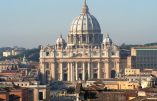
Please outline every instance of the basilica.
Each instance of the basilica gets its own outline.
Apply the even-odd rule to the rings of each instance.
[[[116,74],[120,73],[120,50],[118,46],[114,44],[108,34],[107,33],[104,37],[101,31],[101,28],[98,21],[90,12],[87,4],[85,0],[82,7],[80,15],[73,20],[69,30],[69,32],[67,36],[67,41],[60,35],[57,39],[55,44],[53,45],[49,45],[45,47],[43,46],[40,47],[40,71],[42,84],[48,82],[52,80],[67,81],[73,82],[74,81],[80,80],[101,79],[105,79],[114,78]]]

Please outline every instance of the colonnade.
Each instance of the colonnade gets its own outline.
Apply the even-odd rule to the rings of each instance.
[[[43,63],[39,66],[44,67],[40,69],[42,74],[42,82],[46,82],[48,80],[52,80],[69,81],[75,81],[82,80],[99,79],[107,79],[111,78],[111,71],[113,67],[112,66],[109,60],[108,60],[101,62],[102,61],[97,61],[91,62],[87,61],[83,62],[59,62],[55,63],[49,62],[48,64],[50,65],[44,65],[44,63]],[[115,67],[117,74],[119,71],[119,62],[115,61],[114,64],[114,69]],[[46,71],[49,71],[49,76],[47,76]],[[48,77],[50,78],[47,78]]]
[[[102,68],[100,62],[98,62],[96,67],[92,67],[94,66],[92,64],[94,63],[86,62],[67,62],[65,68],[62,61],[61,63],[59,63],[60,68],[59,71],[59,75],[60,73],[59,78],[60,81],[64,81],[64,74],[67,74],[67,81],[73,81],[82,80],[93,79],[93,73],[94,75],[93,70],[96,69],[97,69],[97,79],[101,79],[102,78],[101,73],[102,75]],[[67,70],[65,73],[64,68],[68,69]]]

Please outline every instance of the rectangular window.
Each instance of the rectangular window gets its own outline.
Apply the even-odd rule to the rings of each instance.
[[[43,100],[43,92],[39,92],[39,100]]]

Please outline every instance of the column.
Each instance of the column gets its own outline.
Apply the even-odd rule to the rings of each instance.
[[[92,35],[92,42],[93,44],[95,40],[94,35],[93,33]]]
[[[98,76],[98,79],[101,79],[101,65],[99,61],[98,63],[98,74],[97,72]]]
[[[51,70],[50,68],[51,72],[50,70],[51,80],[55,80],[56,79],[56,75],[55,64],[53,61],[51,64],[50,62],[50,66]]]
[[[40,65],[40,72],[42,75],[41,82],[45,84],[46,82],[46,75],[45,70],[44,63],[41,62]]]
[[[39,88],[37,86],[35,89],[34,87],[33,94],[33,98],[34,96],[33,100],[34,99],[33,101],[39,101]]]
[[[90,66],[91,66],[90,62],[88,62],[88,80],[92,79],[91,78],[91,70]]]
[[[71,67],[70,65],[71,69],[71,81],[74,81],[74,65],[73,64],[75,63],[71,63]]]
[[[87,44],[89,44],[89,37],[88,33],[86,37],[87,39]]]
[[[75,64],[75,72],[76,78],[75,78],[77,82],[78,78],[78,70],[77,61]]]
[[[44,89],[42,89],[43,95],[43,99],[46,100],[46,88]]]
[[[70,81],[71,80],[70,75],[71,77],[70,73],[71,69],[70,71],[70,63],[68,63],[68,79],[66,80]]]
[[[105,74],[104,76],[106,76],[103,78],[108,79],[112,76],[111,75],[110,64],[109,60],[106,60],[104,64],[105,66],[104,65]]]
[[[82,75],[82,80],[85,80],[85,74],[86,76],[85,69],[85,63],[83,61],[82,66],[83,64]]]
[[[93,62],[91,62],[91,67],[90,65],[91,73],[91,79],[93,79],[94,72],[93,71]]]
[[[80,35],[80,44],[82,44],[82,35]]]
[[[120,68],[118,67],[120,67],[119,64],[120,66],[119,61],[120,60],[116,61],[116,73],[119,73],[120,72]]]
[[[63,63],[61,61],[60,66],[60,81],[63,81]]]

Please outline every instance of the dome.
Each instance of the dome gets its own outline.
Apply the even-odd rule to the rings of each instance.
[[[74,19],[70,27],[70,34],[99,34],[101,33],[101,29],[99,23],[95,17],[89,13],[89,11],[88,7],[86,3],[86,0],[85,3],[83,5],[82,10],[80,15]]]
[[[109,38],[109,34],[108,33],[106,37],[103,41],[103,43],[107,45],[111,45],[112,43],[112,41],[110,37]]]
[[[90,46],[88,45],[96,46],[101,44],[103,39],[102,40],[103,36],[101,33],[101,29],[99,23],[95,17],[89,13],[89,10],[85,0],[83,5],[81,11],[80,15],[73,20],[71,26],[70,25],[70,30],[68,36],[68,46],[79,46],[77,47],[82,46],[80,47],[85,46]]]
[[[70,29],[70,33],[73,34],[100,34],[101,33],[101,29],[99,24],[96,18],[92,15],[88,13],[86,14],[82,14],[74,19],[71,25]]]
[[[57,38],[56,43],[57,44],[65,44],[66,43],[64,39],[63,40],[62,36],[61,34],[59,38]]]

